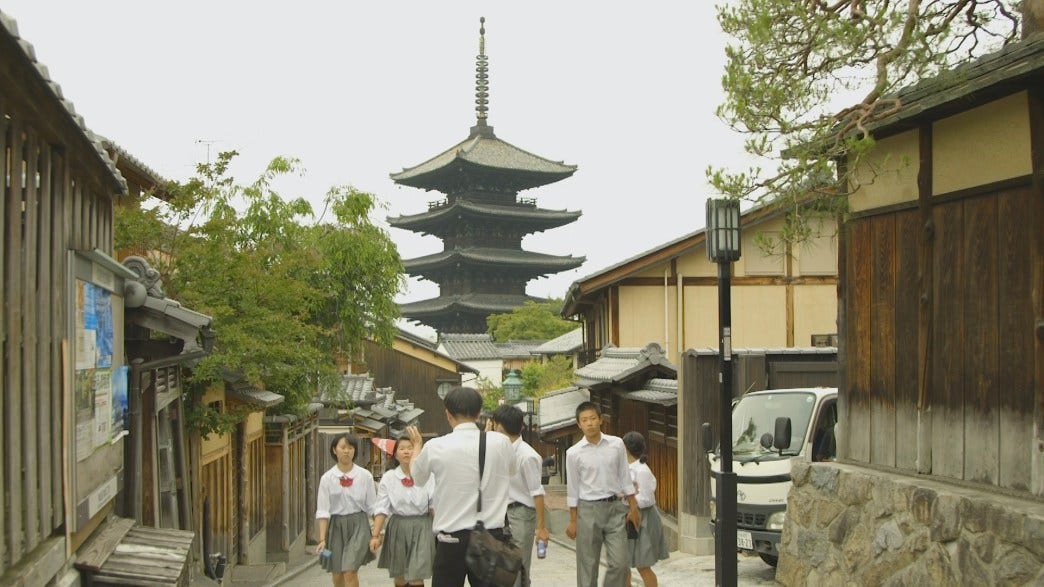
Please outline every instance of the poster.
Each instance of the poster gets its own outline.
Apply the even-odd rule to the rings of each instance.
[[[121,366],[113,371],[112,382],[112,442],[127,434],[127,426],[129,366]]]
[[[113,296],[108,290],[92,283],[76,280],[75,332],[74,403],[76,415],[76,458],[78,462],[90,456],[96,448],[122,436],[126,427],[127,397],[127,367],[113,370],[114,336]]]
[[[105,368],[100,368],[93,371],[94,399],[93,447],[97,447],[110,441],[112,433],[111,402],[113,377],[111,369]]]

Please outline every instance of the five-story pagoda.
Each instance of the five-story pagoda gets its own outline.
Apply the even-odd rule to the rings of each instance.
[[[441,288],[439,297],[400,305],[403,317],[429,325],[442,333],[485,333],[487,315],[507,312],[529,300],[540,300],[524,293],[529,280],[581,266],[585,257],[547,255],[521,249],[523,236],[572,223],[581,215],[579,211],[540,209],[532,198],[519,198],[521,191],[562,180],[576,172],[576,166],[551,161],[518,148],[496,137],[488,122],[488,63],[484,47],[484,22],[482,18],[476,70],[476,122],[466,139],[421,164],[390,175],[395,183],[444,193],[445,199],[429,203],[427,212],[389,218],[390,226],[439,237],[444,243],[443,252],[403,261],[407,273],[434,281]]]

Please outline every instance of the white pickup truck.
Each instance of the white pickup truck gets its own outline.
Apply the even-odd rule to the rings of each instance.
[[[837,454],[833,428],[837,421],[837,388],[803,388],[766,390],[745,394],[732,408],[733,470],[737,476],[737,548],[757,553],[766,563],[774,566],[778,563],[780,539],[785,518],[787,497],[791,486],[791,459],[795,457],[816,461],[833,460]],[[713,474],[717,475],[721,470],[719,452],[717,448],[707,454]],[[711,527],[715,530],[717,482],[712,482]],[[790,427],[790,438],[775,438],[776,433]],[[704,446],[712,446],[709,429],[705,427]]]

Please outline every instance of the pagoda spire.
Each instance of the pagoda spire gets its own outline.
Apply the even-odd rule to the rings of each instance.
[[[488,107],[489,90],[488,75],[488,59],[485,53],[485,40],[484,38],[485,30],[484,26],[485,18],[480,16],[480,29],[479,52],[476,59],[476,104],[477,126],[486,126]]]

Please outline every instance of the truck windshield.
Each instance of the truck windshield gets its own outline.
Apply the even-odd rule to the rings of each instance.
[[[732,414],[733,436],[734,442],[733,451],[735,455],[746,455],[754,457],[771,451],[762,447],[760,443],[761,436],[766,433],[774,434],[776,417],[790,417],[792,426],[791,447],[790,451],[795,454],[800,450],[815,404],[815,393],[788,392],[786,393],[771,393],[745,396],[734,408]]]

